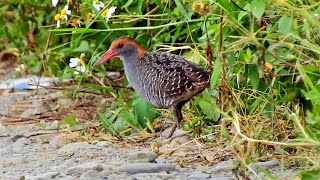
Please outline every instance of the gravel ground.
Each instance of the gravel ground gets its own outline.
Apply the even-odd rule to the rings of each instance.
[[[90,104],[93,100],[75,103],[64,97],[62,92],[54,91],[40,91],[32,90],[11,92],[11,90],[0,90],[0,179],[7,180],[38,180],[57,179],[70,180],[77,179],[84,180],[115,179],[145,180],[154,179],[176,179],[199,180],[205,179],[220,180],[229,180],[244,179],[238,169],[238,161],[232,158],[218,158],[226,156],[226,152],[213,151],[209,154],[203,152],[196,143],[188,143],[191,138],[185,135],[175,138],[169,143],[162,139],[151,140],[147,143],[134,143],[126,144],[122,142],[116,142],[111,138],[104,141],[91,141],[78,134],[85,132],[85,128],[80,129],[75,137],[73,131],[60,124],[61,119],[72,112],[76,112],[78,119],[84,121],[97,119],[91,114],[96,114],[94,106]],[[267,170],[280,179],[294,179],[296,171],[292,170],[281,170],[279,161],[275,159],[265,162],[260,162],[248,165],[253,172],[247,178],[252,179],[267,179],[264,174],[258,171],[257,165]],[[207,156],[201,159],[220,159],[212,163],[197,163],[196,155],[200,157]],[[160,144],[160,149],[156,154],[151,150],[152,144],[156,142]],[[185,143],[187,144],[178,149],[173,153],[165,153]],[[107,101],[99,96],[101,100],[98,104]],[[190,157],[196,157],[190,161]]]
[[[128,147],[121,147],[116,144],[109,141],[102,141],[92,144],[85,142],[68,142],[68,134],[45,134],[39,135],[33,132],[51,132],[55,129],[45,130],[40,130],[36,124],[27,124],[29,125],[0,126],[0,179],[6,180],[23,179],[37,180],[54,179],[79,179],[83,180],[98,179],[142,179],[192,179],[199,180],[204,179],[225,180],[242,179],[236,176],[237,162],[232,159],[205,166],[197,165],[182,167],[176,164],[174,159],[174,155],[162,157],[148,149],[150,148],[137,145]],[[289,179],[294,177],[295,172],[292,170],[280,171],[280,163],[276,158],[267,162],[262,162],[248,165],[252,170],[256,171],[256,165],[267,169],[281,179]],[[264,174],[257,171],[255,176],[253,173],[249,178],[254,179],[264,178]],[[181,152],[192,152],[192,148],[184,148]]]

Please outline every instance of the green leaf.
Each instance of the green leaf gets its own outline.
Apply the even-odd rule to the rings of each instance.
[[[306,93],[307,92],[303,91],[307,100],[320,100],[320,91],[317,89],[312,89],[312,90]]]
[[[180,12],[186,20],[191,20],[191,15],[189,15],[179,0],[174,0],[176,5]]]
[[[254,16],[258,19],[260,19],[262,16],[265,10],[265,7],[266,5],[264,0],[253,0],[251,3],[251,11],[253,15]]]
[[[257,67],[255,65],[251,65],[249,68],[249,75],[250,81],[254,89],[258,89],[259,83],[259,73]]]
[[[280,18],[278,22],[278,32],[280,32],[284,34],[286,34],[290,32],[291,30],[292,25],[293,21],[293,19],[292,18],[287,16],[284,16]]]
[[[306,170],[301,172],[300,175],[301,179],[304,180],[320,179],[320,168],[316,168],[318,169],[310,170]]]
[[[87,41],[83,40],[83,42],[82,40],[77,48],[73,49],[73,52],[81,52],[90,51],[89,43]]]
[[[103,128],[114,135],[119,134],[113,127],[112,123],[111,123],[116,117],[116,115],[112,115],[109,119],[109,121],[107,115],[103,114],[105,113],[99,112],[98,113],[99,119],[102,124]]]
[[[215,113],[216,115],[214,108],[216,107],[213,105],[214,104],[209,101],[211,99],[202,99],[199,103],[199,105],[201,109],[206,116],[207,119],[214,119],[215,117]]]
[[[75,115],[71,114],[73,115],[68,115],[63,118],[63,121],[66,125],[67,124],[71,126],[76,124]]]
[[[214,67],[211,77],[210,84],[210,88],[212,89],[216,88],[221,72],[222,68],[222,65],[218,57],[215,61],[214,66]]]
[[[154,106],[136,94],[132,103],[133,109],[136,116],[139,122],[140,126],[144,127],[142,128],[146,127],[146,123],[149,119],[150,122],[153,122],[155,118],[156,118],[160,115],[159,114]]]

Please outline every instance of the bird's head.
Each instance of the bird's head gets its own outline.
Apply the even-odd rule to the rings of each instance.
[[[137,42],[133,39],[125,36],[124,37],[120,37],[114,40],[105,54],[104,54],[95,62],[94,66],[100,65],[113,57],[118,57],[121,59],[137,60],[141,58],[145,52],[144,48]]]

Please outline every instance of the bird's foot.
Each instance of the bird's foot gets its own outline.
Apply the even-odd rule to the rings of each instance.
[[[171,138],[177,127],[178,126],[177,123],[174,123],[169,133],[166,138],[168,139]]]

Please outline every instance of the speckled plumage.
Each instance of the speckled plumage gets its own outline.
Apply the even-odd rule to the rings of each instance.
[[[115,40],[114,40],[109,49],[94,65],[98,65],[115,56],[123,60],[125,72],[127,78],[130,84],[141,96],[157,107],[162,108],[167,108],[172,107],[174,114],[177,118],[177,122],[173,127],[168,136],[171,137],[175,129],[179,124],[182,119],[182,115],[181,110],[182,106],[194,96],[202,92],[205,88],[209,86],[210,75],[207,71],[193,63],[186,60],[180,56],[163,52],[146,52],[143,47],[134,40],[127,37],[121,37]]]
[[[204,89],[209,86],[209,73],[195,64],[185,60],[180,56],[168,53],[160,52],[146,52],[137,62],[137,68],[136,70],[140,73],[135,77],[128,77],[129,81],[133,78],[138,78],[138,85],[132,85],[135,86],[140,86],[135,88],[141,95],[143,97],[159,108],[166,108],[174,106],[180,103],[188,100],[200,92]]]

